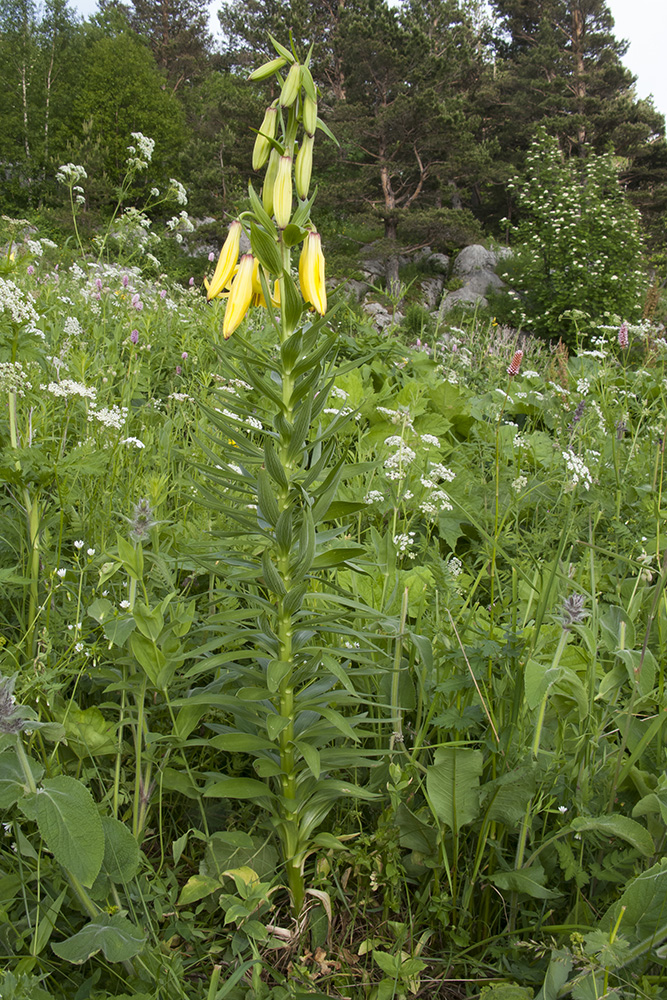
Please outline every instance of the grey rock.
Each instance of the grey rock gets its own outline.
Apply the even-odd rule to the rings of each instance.
[[[422,280],[419,285],[423,299],[425,308],[431,311],[436,309],[441,297],[444,285],[444,277],[440,276],[433,276]]]
[[[505,287],[504,283],[500,277],[492,270],[478,270],[468,279],[463,287],[473,292],[479,293],[481,295],[485,295],[490,288],[495,289],[501,289]]]
[[[446,275],[449,273],[450,258],[447,255],[439,253],[434,253],[429,255],[428,260],[429,264],[439,273]]]
[[[340,286],[342,292],[351,296],[358,302],[360,302],[369,290],[369,284],[366,282],[353,279],[350,279]]]
[[[482,306],[487,306],[489,301],[480,293],[472,290],[467,285],[461,288],[447,294],[443,299],[441,303],[439,312],[441,316],[445,314],[457,304],[466,304],[473,307],[479,303]]]
[[[497,263],[496,255],[481,245],[474,244],[464,248],[459,254],[454,263],[453,270],[453,274],[458,277],[465,279],[480,270],[488,270],[493,268]]]

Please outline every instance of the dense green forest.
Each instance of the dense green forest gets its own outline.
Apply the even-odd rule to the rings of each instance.
[[[0,197],[4,213],[47,213],[56,225],[66,206],[55,177],[61,163],[83,164],[89,177],[79,226],[90,233],[115,203],[130,132],[140,131],[156,140],[151,183],[166,184],[175,176],[186,186],[192,215],[222,221],[233,216],[246,194],[245,168],[263,106],[261,88],[246,87],[248,69],[269,52],[268,34],[292,40],[304,54],[312,44],[312,71],[320,96],[320,115],[339,140],[320,143],[313,168],[326,228],[339,237],[330,252],[347,253],[379,234],[408,248],[427,244],[445,252],[490,234],[502,239],[517,210],[508,181],[522,168],[537,128],[544,124],[566,157],[584,159],[591,153],[613,152],[621,184],[642,213],[650,242],[659,244],[667,200],[667,150],[664,119],[649,100],[637,99],[632,73],[622,64],[626,45],[615,36],[613,20],[603,0],[493,0],[489,8],[478,0],[408,0],[391,6],[384,0],[293,0],[232,0],[219,9],[222,39],[214,42],[208,31],[205,0],[101,0],[99,13],[82,23],[65,0],[2,0],[0,7],[0,156],[4,177]],[[264,101],[273,100],[275,81],[265,83]],[[138,186],[131,196],[149,195]]]

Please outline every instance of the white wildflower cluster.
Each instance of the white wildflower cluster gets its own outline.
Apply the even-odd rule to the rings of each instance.
[[[159,189],[156,187],[152,187],[150,191],[150,195],[153,197],[159,197],[160,193]]]
[[[238,415],[227,409],[222,409],[216,408],[216,412],[227,418],[247,425],[258,430],[262,430],[262,424],[258,419],[250,415],[242,416]],[[168,398],[174,398],[176,394],[174,394]]]
[[[167,398],[179,402],[190,400],[194,398],[186,393],[175,392],[170,394]]]
[[[25,391],[32,388],[30,381],[26,378],[26,374],[24,369],[20,362],[0,362],[0,391],[5,392],[12,392],[21,397],[25,396]]]
[[[51,382],[41,385],[40,389],[47,392],[56,397],[68,398],[74,396],[90,399],[94,403],[96,399],[97,391],[94,387],[88,387],[84,384],[70,379],[65,379],[58,382]]]
[[[566,449],[562,454],[571,477],[570,487],[573,488],[580,484],[588,491],[592,483],[592,478],[589,470],[581,458],[580,458],[570,449]]]
[[[83,334],[83,330],[77,318],[69,316],[64,320],[64,332],[69,336],[80,338]]]
[[[131,155],[128,159],[127,162],[129,168],[138,170],[145,169],[151,161],[155,145],[155,140],[145,136],[140,132],[132,132],[131,135],[135,142],[134,146],[130,144],[127,148]]]
[[[28,252],[37,257],[42,257],[44,250],[43,252],[42,242],[28,239],[26,241],[26,245]]]
[[[408,408],[399,406],[398,409],[394,410],[384,407],[378,406],[376,411],[388,417],[393,424],[402,424],[405,428],[413,429],[411,416]]]
[[[381,491],[377,490],[371,490],[364,496],[364,501],[367,505],[371,505],[382,502],[384,499],[384,495]]]
[[[178,214],[166,221],[166,226],[169,231],[175,235],[177,242],[182,242],[182,233],[192,233],[195,228],[185,209]]]
[[[463,570],[463,566],[461,561],[458,557],[451,555],[446,562],[446,567],[450,575],[457,579],[460,576]]]
[[[430,468],[428,474],[429,480],[436,482],[442,480],[442,481],[451,482],[456,478],[455,472],[451,469],[439,463],[430,463]]]
[[[128,444],[133,446],[138,449],[145,449],[145,444],[141,440],[135,437],[128,437],[121,440],[119,444]]]
[[[16,324],[25,324],[35,332],[39,316],[30,302],[12,280],[0,278],[0,310],[8,313],[12,322]]]
[[[331,389],[330,396],[333,398],[340,399],[344,401],[348,399],[349,395],[345,390],[339,387],[335,386]]]
[[[394,545],[396,546],[398,554],[402,555],[406,555],[411,559],[416,559],[416,553],[409,551],[414,542],[415,532],[409,532],[396,534],[393,538]]]
[[[513,441],[513,445],[514,449],[519,450],[528,448],[529,444],[526,438],[520,434],[515,434]]]
[[[84,167],[71,163],[61,165],[56,175],[56,180],[69,186],[77,185],[81,180],[85,180],[88,176]]]
[[[435,517],[440,511],[452,511],[453,507],[450,496],[443,489],[433,489],[429,496],[419,504],[420,511],[430,517]]]
[[[83,280],[86,278],[86,274],[78,264],[74,262],[68,270],[69,275],[76,280]]]
[[[453,369],[447,369],[443,368],[443,376],[444,380],[450,384],[455,386],[459,384],[459,376],[457,372]]]
[[[514,480],[511,485],[513,490],[518,494],[522,492],[526,488],[528,481],[525,476],[521,475]]]
[[[174,178],[170,178],[169,195],[177,204],[185,206],[188,202],[186,190],[182,183]]]
[[[604,433],[606,433],[606,421],[603,413],[601,408],[599,404],[596,400],[592,399],[589,401],[591,407],[595,412],[598,418],[599,429]]]
[[[577,392],[585,397],[588,393],[590,389],[590,384],[588,380],[584,378],[582,378],[577,381]]]
[[[435,436],[430,434],[422,434],[420,437],[421,442],[429,446],[440,448],[440,443],[439,439]]]
[[[406,474],[406,467],[414,461],[416,454],[401,438],[391,437],[387,441],[398,441],[395,452],[384,461],[384,469],[386,470],[387,478],[391,480],[398,480],[404,478]]]
[[[95,407],[91,407],[88,414],[88,422],[95,420],[107,427],[113,429],[121,429],[127,420],[128,408],[119,406],[115,404],[110,407],[103,407],[99,409]]]

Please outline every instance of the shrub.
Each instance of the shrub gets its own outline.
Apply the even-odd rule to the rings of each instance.
[[[619,185],[617,171],[611,154],[596,155],[591,152],[581,161],[565,161],[554,138],[541,129],[532,145],[527,161],[527,172],[523,183],[516,182],[516,194],[521,220],[515,230],[517,245],[513,284],[519,299],[511,313],[515,325],[524,325],[539,335],[573,343],[578,333],[587,332],[595,320],[611,314],[630,319],[638,318],[641,310],[641,294],[645,286],[645,276],[638,264],[642,250],[639,213],[631,206]]]

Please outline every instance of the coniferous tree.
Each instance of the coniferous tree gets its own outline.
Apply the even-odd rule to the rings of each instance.
[[[212,45],[212,38],[208,29],[208,0],[131,0],[127,3],[122,0],[100,0],[100,10],[117,9],[125,15],[130,26],[141,36],[147,39],[158,66],[164,72],[174,93],[185,83],[200,77],[205,70]]]

